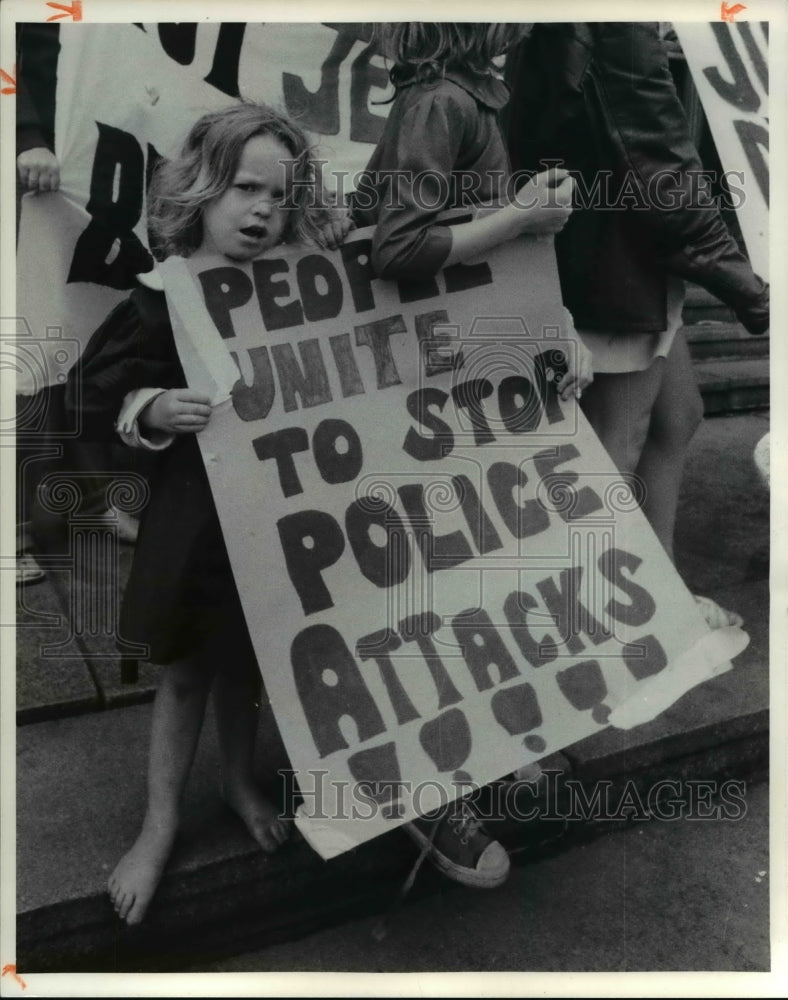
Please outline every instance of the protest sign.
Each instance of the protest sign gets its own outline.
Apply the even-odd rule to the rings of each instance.
[[[560,367],[566,341],[552,240],[527,238],[502,246],[483,261],[451,267],[418,283],[380,282],[370,269],[371,230],[355,233],[336,253],[281,248],[250,264],[171,258],[161,267],[178,349],[190,385],[210,393],[217,406],[199,439],[234,572],[268,695],[305,800],[297,820],[305,836],[325,858],[340,853],[454,797],[471,783],[483,784],[607,726],[614,716],[628,725],[651,717],[739,650],[710,635],[691,597],[639,511],[635,491],[617,473],[576,406],[559,400],[552,376]]]
[[[676,23],[676,29],[709,123],[724,170],[736,179],[737,214],[753,269],[767,281],[769,276],[768,214],[769,190],[768,25],[757,22],[740,21],[736,23]]]

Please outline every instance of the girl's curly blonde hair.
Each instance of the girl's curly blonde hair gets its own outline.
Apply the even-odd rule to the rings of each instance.
[[[245,145],[250,139],[260,135],[272,136],[284,145],[293,156],[287,164],[289,187],[288,205],[289,212],[282,241],[324,245],[319,224],[324,213],[322,185],[318,184],[319,168],[306,135],[300,127],[286,116],[263,104],[243,102],[203,115],[191,128],[178,154],[174,159],[161,161],[154,172],[148,196],[148,221],[153,245],[157,256],[165,257],[172,254],[190,256],[203,242],[202,214],[207,205],[226,191],[235,177]]]

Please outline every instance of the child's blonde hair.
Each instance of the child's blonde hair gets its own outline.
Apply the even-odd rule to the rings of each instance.
[[[158,257],[177,254],[189,257],[203,242],[202,212],[207,205],[226,191],[235,177],[245,145],[252,138],[262,135],[270,136],[281,142],[293,156],[287,165],[290,189],[287,201],[288,215],[282,241],[323,245],[319,222],[322,206],[322,190],[317,190],[318,166],[313,156],[311,144],[303,130],[286,116],[263,104],[243,102],[203,115],[191,128],[178,154],[174,159],[160,162],[152,178],[148,199],[148,219],[152,244]]]
[[[441,76],[446,69],[461,69],[477,75],[487,75],[493,67],[493,60],[519,41],[526,34],[528,26],[520,23],[436,22],[387,22],[373,25],[373,39],[382,53],[395,63],[389,74],[394,85],[414,78],[419,82],[431,82]]]

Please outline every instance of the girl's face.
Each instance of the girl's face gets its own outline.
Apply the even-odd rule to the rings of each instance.
[[[206,206],[202,214],[203,240],[198,253],[217,253],[237,262],[247,261],[259,256],[280,242],[287,223],[287,210],[283,206],[288,193],[285,161],[292,160],[292,154],[279,140],[269,135],[258,135],[249,139],[244,147],[235,176],[226,190]]]

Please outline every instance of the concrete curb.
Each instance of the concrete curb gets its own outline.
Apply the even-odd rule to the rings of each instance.
[[[20,861],[17,967],[21,972],[168,971],[246,949],[298,938],[319,928],[391,908],[416,855],[413,843],[398,829],[329,862],[323,862],[302,840],[296,840],[271,857],[258,851],[210,786],[209,758],[214,746],[211,732],[198,760],[182,844],[142,927],[129,929],[115,918],[104,889],[104,879],[129,831],[125,810],[137,808],[138,791],[130,791],[122,809],[106,811],[107,789],[144,754],[144,741],[130,745],[128,734],[142,728],[149,706],[136,706],[86,717],[29,725],[22,732],[19,769],[31,784],[21,792],[20,816],[27,816],[30,798],[54,809],[54,816],[22,819],[19,827]],[[687,694],[661,719],[627,732],[606,730],[543,761],[544,773],[536,784],[522,782],[506,789],[507,815],[500,811],[502,800],[488,803],[487,829],[508,848],[515,863],[523,864],[654,815],[654,789],[664,781],[674,783],[664,791],[679,817],[702,806],[719,814],[721,782],[759,782],[768,776],[769,732],[764,687],[751,688],[756,665],[744,664]],[[53,836],[64,846],[62,829],[72,830],[71,857],[61,859],[68,872],[35,871],[32,858],[39,849],[45,858],[57,857]],[[425,865],[413,890],[414,898],[438,891],[464,893]],[[80,767],[94,801],[77,803],[81,789],[61,789],[63,767]],[[84,728],[91,721],[90,747],[105,745],[102,784],[86,765]],[[710,703],[717,706],[716,718],[698,719]],[[595,804],[584,815],[578,809],[578,788],[581,802]],[[277,748],[267,746],[260,751],[269,762]],[[103,814],[104,828],[95,825]]]

